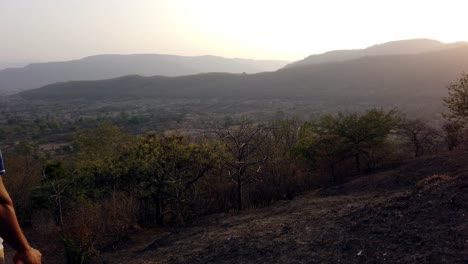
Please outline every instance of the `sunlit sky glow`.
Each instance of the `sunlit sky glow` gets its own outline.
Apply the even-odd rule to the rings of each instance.
[[[367,0],[223,0],[0,0],[0,62],[49,61],[75,59],[91,55],[106,54],[158,53],[184,55],[203,55],[208,54],[229,57],[295,60],[314,54],[336,49],[362,48],[375,44],[394,40],[416,38],[432,38],[445,42],[468,41],[468,0],[393,0],[389,1]]]

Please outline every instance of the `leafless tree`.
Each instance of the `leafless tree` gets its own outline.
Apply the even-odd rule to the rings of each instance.
[[[413,119],[411,120],[407,120],[403,122],[400,127],[400,134],[406,142],[410,145],[413,150],[415,158],[422,155],[435,149],[437,144],[438,134],[436,130],[421,120],[417,119]]]
[[[234,127],[215,130],[217,137],[225,144],[229,157],[224,166],[227,171],[227,175],[226,176],[236,184],[237,198],[237,210],[243,210],[243,202],[242,198],[243,194],[243,188],[246,183],[255,180],[254,176],[258,174],[262,171],[262,167],[267,162],[268,158],[267,154],[263,150],[269,140],[269,133],[270,129],[263,125],[257,125],[244,121],[239,125]]]

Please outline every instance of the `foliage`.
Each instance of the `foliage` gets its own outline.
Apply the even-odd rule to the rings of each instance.
[[[299,133],[301,126],[301,121],[296,118],[291,119],[278,119],[272,122],[271,127],[271,134],[273,142],[277,149],[279,149],[282,155],[286,156],[290,156],[292,148],[296,145],[299,138]]]
[[[451,83],[447,86],[448,92],[448,96],[443,99],[444,102],[450,111],[450,119],[466,120],[468,117],[468,74],[463,73],[459,79],[455,82]]]
[[[191,142],[184,136],[178,134],[174,134],[166,136],[159,136],[151,134],[150,135],[139,137],[130,154],[130,167],[126,182],[131,186],[136,186],[137,196],[146,201],[152,212],[155,222],[162,226],[166,217],[173,219],[184,218],[187,216],[190,200],[189,196],[195,183],[207,174],[212,169],[220,166],[223,159],[224,150],[218,142],[214,141],[199,144]]]
[[[301,129],[299,142],[295,150],[311,164],[315,166],[325,161],[330,169],[332,176],[334,175],[335,164],[354,157],[355,166],[357,173],[361,172],[361,164],[363,156],[366,165],[370,169],[372,152],[381,146],[385,143],[389,135],[398,125],[400,118],[396,111],[387,111],[372,109],[361,115],[356,113],[350,114],[339,113],[336,115],[324,115],[317,120],[312,122],[306,122]],[[337,180],[333,176],[335,182]]]
[[[460,144],[463,140],[463,123],[456,121],[450,120],[445,122],[442,126],[442,136],[446,144],[449,151],[451,151]]]
[[[64,207],[68,207],[73,202],[75,195],[74,183],[75,181],[74,172],[70,173],[62,162],[47,163],[43,171],[43,179],[40,186],[35,189],[32,193],[32,197],[33,203],[37,208],[48,209],[52,210],[56,223],[62,232],[64,231],[63,215]]]
[[[68,264],[86,264],[91,263],[93,257],[97,255],[97,251],[92,245],[92,243],[88,242],[78,242],[71,238],[66,235],[61,235],[61,241],[63,242],[65,250],[66,258]]]
[[[80,175],[78,180],[83,187],[83,194],[89,197],[103,198],[110,193],[115,193],[120,185],[126,185],[121,178],[128,172],[128,165],[123,154],[127,152],[133,142],[132,137],[121,129],[108,123],[105,123],[95,128],[82,130],[76,133],[74,140],[77,153],[77,160],[76,165]]]
[[[295,119],[287,119],[275,120],[270,126],[270,141],[262,148],[268,158],[267,162],[264,164],[265,168],[260,182],[256,185],[256,190],[261,192],[258,196],[264,198],[259,201],[265,200],[264,196],[266,196],[266,206],[271,201],[283,199],[290,199],[302,191],[310,187],[310,181],[306,180],[311,178],[301,171],[303,168],[292,150],[299,140],[299,132],[302,121]],[[257,201],[253,200],[252,203],[260,203]],[[263,192],[267,195],[261,193]]]

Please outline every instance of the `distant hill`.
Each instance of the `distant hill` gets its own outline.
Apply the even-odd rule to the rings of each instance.
[[[412,39],[410,40],[406,40],[394,41],[376,45],[374,45],[364,49],[348,50],[339,50],[331,51],[321,54],[311,55],[302,60],[287,65],[286,67],[291,67],[321,63],[350,60],[367,56],[380,55],[392,55],[411,54],[415,54],[433,51],[453,48],[461,46],[468,46],[468,42],[460,42],[445,44],[437,40],[425,39]]]
[[[252,99],[286,99],[311,100],[321,104],[341,104],[345,106],[353,106],[360,104],[377,106],[390,105],[398,106],[405,105],[422,105],[426,109],[440,105],[441,99],[446,93],[445,86],[458,78],[463,71],[468,71],[468,46],[413,55],[370,56],[348,61],[309,65],[288,68],[272,72],[253,74],[240,74],[212,73],[178,77],[168,77],[156,76],[152,77],[130,76],[98,81],[78,81],[53,84],[21,93],[23,97],[33,99],[50,99],[63,100],[81,98],[88,100],[101,99],[146,98],[199,98]]]
[[[152,76],[156,75],[171,76],[177,76],[188,75],[207,72],[252,73],[277,70],[287,64],[287,61],[234,59],[212,56],[199,56],[193,57],[155,54],[138,54],[136,55],[100,55],[88,57],[78,60],[59,62],[39,63],[31,64],[22,68],[13,68],[5,69],[0,71],[0,93],[11,92],[16,92],[40,87],[52,83],[76,80],[99,80],[113,78],[126,75],[133,75]]]

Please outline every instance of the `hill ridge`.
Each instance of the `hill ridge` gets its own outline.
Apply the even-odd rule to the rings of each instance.
[[[392,41],[373,45],[363,49],[335,50],[330,51],[319,54],[313,54],[301,60],[292,63],[285,66],[285,68],[296,67],[303,65],[306,65],[339,61],[351,60],[363,57],[377,55],[397,55],[399,54],[404,55],[417,54],[459,47],[468,45],[468,42],[464,42],[444,43],[437,40],[422,38],[417,39],[412,39]]]
[[[274,71],[284,66],[288,62],[277,60],[261,60],[230,58],[209,55],[195,56],[185,56],[162,54],[103,54],[90,56],[80,59],[64,61],[33,63],[21,68],[11,68],[0,70],[0,92],[17,92],[41,87],[53,83],[74,80],[100,80],[135,74],[146,76],[160,75],[165,76],[179,76],[209,72],[256,73],[266,71]]]

